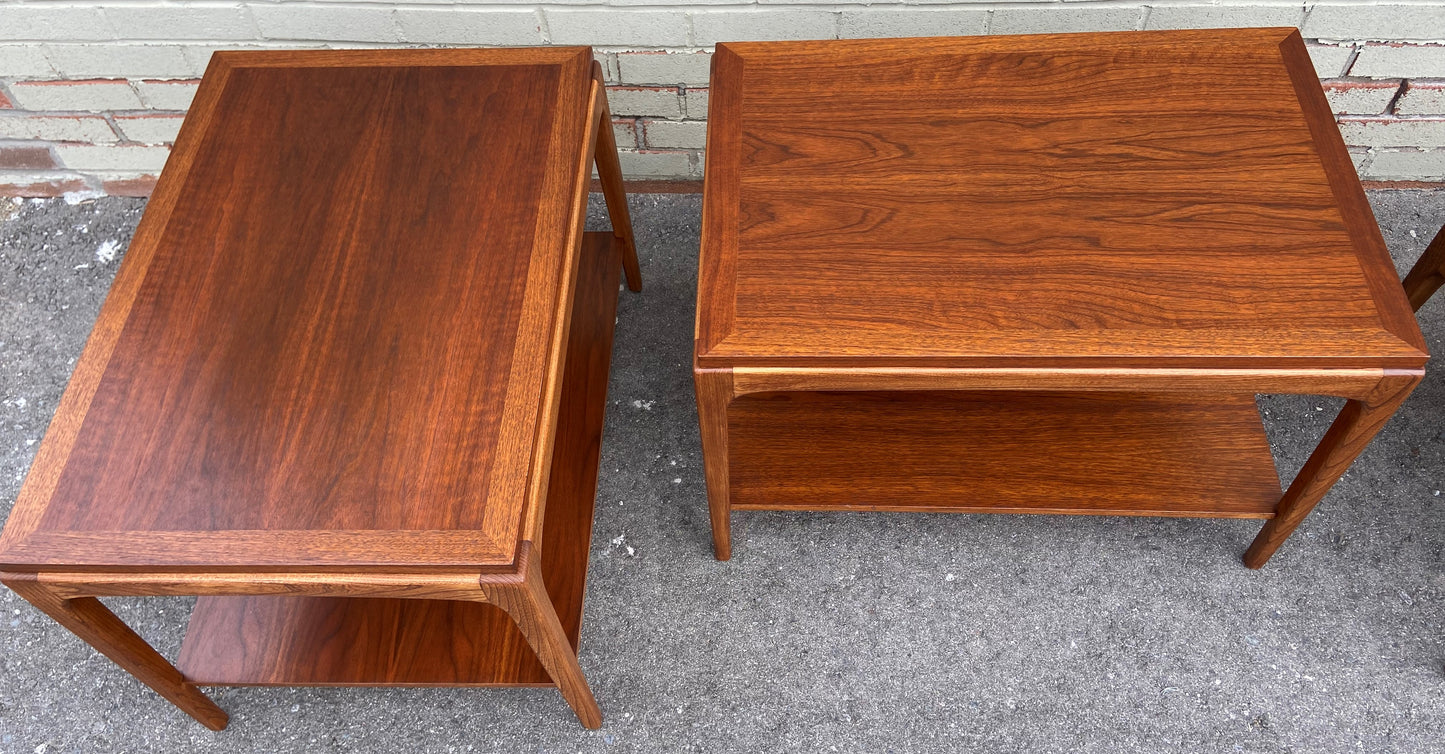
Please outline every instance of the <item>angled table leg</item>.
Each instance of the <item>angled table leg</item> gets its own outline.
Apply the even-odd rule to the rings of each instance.
[[[33,574],[0,574],[1,582],[189,715],[212,730],[218,731],[227,727],[228,715],[217,704],[193,685],[168,661],[94,597],[64,599],[40,584]]]
[[[641,291],[642,285],[634,235],[625,193],[619,157],[611,122],[610,109],[604,96],[601,101],[600,122],[596,144],[595,160],[614,235],[622,241],[623,255],[623,265],[629,289],[635,292]],[[594,66],[594,75],[600,88],[602,80],[599,66]]]
[[[703,445],[704,467],[715,555],[718,560],[725,561],[731,557],[729,472],[728,463],[728,425],[727,408],[732,398],[733,383],[731,370],[694,369],[700,431]]]
[[[1257,569],[1263,566],[1354,461],[1422,379],[1420,374],[1387,375],[1367,397],[1348,401],[1281,499],[1274,517],[1267,522],[1244,555],[1244,562],[1248,567]]]
[[[1428,247],[1406,276],[1402,283],[1413,310],[1418,311],[1423,305],[1445,281],[1445,226],[1442,227]]]
[[[522,577],[516,583],[484,584],[483,589],[487,601],[501,608],[510,615],[569,705],[586,728],[598,729],[602,722],[601,712],[580,667],[577,654],[563,629],[544,585],[539,562],[540,554],[534,555],[531,548],[524,542]]]

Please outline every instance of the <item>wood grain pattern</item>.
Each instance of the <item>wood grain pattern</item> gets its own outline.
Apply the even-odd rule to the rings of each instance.
[[[724,562],[731,558],[731,540],[730,519],[731,503],[729,457],[729,408],[734,396],[731,370],[709,370],[694,367],[694,375],[709,508],[715,558]]]
[[[1407,274],[1402,283],[1405,292],[1413,310],[1418,311],[1445,282],[1445,227],[1442,227],[1425,251]]]
[[[475,574],[449,577],[383,576],[340,578],[322,575],[306,580],[264,575],[247,588],[233,582],[210,592],[204,579],[181,580],[174,594],[236,593],[242,587],[259,596],[211,596],[197,602],[178,664],[187,677],[202,685],[313,685],[482,686],[551,685],[551,679],[511,617],[499,607],[479,602],[484,590]],[[562,630],[575,655],[579,642],[622,249],[610,233],[585,234],[574,301],[544,521],[545,546],[531,555]],[[78,588],[89,590],[136,580],[91,577]],[[511,585],[516,577],[496,576],[481,581]],[[153,579],[143,593],[164,593]],[[336,598],[317,598],[317,594],[348,595]]]
[[[227,725],[228,715],[165,659],[98,600],[92,597],[64,599],[40,584],[34,574],[0,573],[0,582],[11,589],[179,708],[212,730],[223,730]]]
[[[533,455],[548,433],[542,421],[544,389],[565,315],[557,311],[575,254],[570,226],[591,153],[586,116],[591,60],[585,47],[508,57],[495,51],[411,51],[399,58],[373,53],[219,55],[171,165],[119,275],[117,305],[105,309],[58,424],[69,449],[41,455],[0,548],[0,561],[19,566],[75,565],[283,567],[274,554],[284,547],[296,567],[510,566],[527,506]],[[111,533],[109,551],[95,551],[90,534]]]
[[[1355,178],[1337,163],[1344,152],[1296,32],[1274,29],[944,39],[725,44],[715,58],[700,270],[697,362],[704,367],[1102,367],[1264,368],[1419,367],[1426,358],[1421,337],[1399,292],[1379,283],[1392,269]]]
[[[1091,513],[1113,515],[1199,516],[1270,518],[1281,489],[1252,396],[1155,396],[1121,393],[1060,394],[1021,391],[953,392],[908,392],[776,393],[739,398],[731,405],[729,449],[731,504],[740,509]]]

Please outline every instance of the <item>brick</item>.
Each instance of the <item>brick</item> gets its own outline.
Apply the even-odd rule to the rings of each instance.
[[[191,66],[183,53],[183,48],[175,45],[79,45],[55,44],[46,46],[47,55],[54,66],[62,75],[69,77],[118,77],[156,78],[187,77],[193,75]]]
[[[686,46],[688,42],[687,15],[680,11],[630,10],[603,9],[549,10],[543,12],[552,44],[666,46]]]
[[[1351,46],[1316,45],[1308,45],[1307,49],[1317,74],[1321,78],[1331,78],[1344,75],[1346,68],[1355,52],[1355,47]]]
[[[0,91],[0,110],[7,110],[12,108],[12,104],[6,96],[3,91]]]
[[[57,156],[63,165],[71,169],[81,171],[126,171],[142,173],[159,172],[164,165],[169,152],[166,147],[151,146],[110,145],[106,146],[84,145],[62,145],[55,148]]]
[[[617,55],[614,53],[606,53],[594,51],[594,59],[602,69],[604,83],[613,84],[620,82],[617,67]]]
[[[263,38],[288,40],[358,41],[397,42],[401,40],[392,9],[384,6],[372,7],[348,7],[281,4],[281,5],[251,5],[254,19]]]
[[[177,115],[148,115],[114,116],[115,123],[126,140],[147,144],[169,144],[174,142],[185,117]]]
[[[58,197],[67,193],[87,191],[91,189],[90,183],[82,176],[72,173],[64,173],[48,172],[44,173],[0,172],[0,196],[39,197]]]
[[[133,82],[133,86],[147,108],[159,110],[183,111],[188,109],[198,89],[199,80],[144,80]]]
[[[94,111],[138,109],[142,107],[140,99],[126,81],[104,80],[17,82],[8,87],[16,105],[24,109],[35,111],[58,111],[71,110]]]
[[[1005,8],[994,11],[989,33],[998,34],[1053,33],[1067,32],[1133,30],[1139,25],[1142,14],[1142,9],[1123,7],[1053,7],[1049,8]]]
[[[1189,5],[1179,6],[1157,5],[1152,8],[1147,18],[1145,28],[1163,30],[1180,29],[1260,27],[1297,27],[1303,19],[1304,12],[1301,4],[1290,6],[1210,5]]]
[[[1362,148],[1348,148],[1347,150],[1356,171],[1357,177],[1363,173],[1372,155],[1370,150]]]
[[[1363,47],[1349,73],[1353,76],[1380,78],[1445,78],[1445,45],[1371,45]]]
[[[140,197],[147,197],[154,191],[158,178],[156,174],[144,174],[132,176],[122,176],[102,179],[102,192],[111,196]]]
[[[1322,82],[1326,96],[1332,107],[1333,112],[1340,114],[1383,114],[1394,99],[1401,82],[1397,80],[1382,81],[1330,81]]]
[[[455,8],[397,8],[394,15],[402,37],[405,41],[434,44],[489,45],[508,45],[513,46],[538,45],[543,42],[540,16],[534,11],[495,10],[459,7]]]
[[[117,141],[117,137],[110,125],[104,118],[97,116],[56,116],[19,114],[0,115],[0,139],[57,141],[62,142],[105,143]]]
[[[182,7],[155,5],[129,5],[109,6],[104,9],[105,16],[114,28],[118,38],[128,40],[204,40],[255,39],[258,32],[246,9],[240,6],[205,6],[188,4]]]
[[[738,41],[760,41],[832,39],[837,37],[837,15],[830,12],[809,10],[722,10],[718,11],[698,11],[690,13],[693,29],[693,43],[702,46],[712,46],[719,42]]]
[[[612,123],[615,141],[619,149],[629,149],[638,147],[640,143],[638,136],[638,122],[633,119],[614,119]]]
[[[0,170],[7,169],[30,169],[47,170],[56,168],[58,165],[48,146],[34,145],[6,145],[0,144]]]
[[[904,10],[863,10],[842,12],[839,24],[839,36],[843,38],[881,38],[979,35],[986,32],[989,11],[973,9],[931,9],[911,8]]]
[[[619,155],[622,171],[626,177],[652,177],[675,178],[686,177],[692,174],[692,162],[690,154],[684,151],[629,150],[621,149]]]
[[[706,123],[699,121],[676,122],[672,121],[643,121],[643,142],[646,147],[657,149],[702,149],[705,143]]]
[[[1382,180],[1419,180],[1440,182],[1445,179],[1445,148],[1432,150],[1377,150],[1362,176],[1367,179]]]
[[[1397,102],[1395,112],[1400,115],[1445,115],[1445,82],[1423,82],[1411,81]]]
[[[686,89],[684,95],[684,117],[693,120],[705,120],[708,116],[708,99],[709,89]]]
[[[7,3],[0,7],[0,40],[13,41],[41,41],[61,39],[70,40],[106,40],[115,38],[115,33],[98,8],[81,6],[29,5],[18,5]]]
[[[663,84],[668,85],[707,84],[710,76],[711,54],[704,52],[682,53],[658,52],[624,52],[616,55],[620,82],[632,84]]]
[[[1346,116],[1339,119],[1340,130],[1346,144],[1352,146],[1379,147],[1445,147],[1445,117],[1409,119],[1352,117]]]
[[[607,94],[610,109],[614,115],[625,116],[651,116],[678,119],[682,118],[682,102],[675,88],[624,87],[608,87]]]
[[[1357,5],[1317,5],[1310,9],[1302,29],[1303,36],[1313,38],[1356,40],[1434,40],[1445,39],[1445,8],[1436,2],[1428,5],[1379,4]]]
[[[42,78],[54,76],[56,72],[45,56],[43,48],[37,45],[21,45],[5,44],[0,46],[0,78]]]

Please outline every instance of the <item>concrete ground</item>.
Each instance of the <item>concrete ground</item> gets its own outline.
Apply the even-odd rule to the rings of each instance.
[[[1445,752],[1445,370],[1435,371],[1265,570],[1249,571],[1238,560],[1259,525],[1244,521],[1032,516],[738,513],[735,518],[736,557],[727,564],[712,559],[689,365],[700,204],[698,196],[638,195],[633,200],[647,289],[622,295],[580,660],[606,716],[602,731],[582,730],[555,690],[229,689],[215,694],[233,717],[226,732],[208,732],[5,589],[0,591],[0,752],[158,751],[536,751]],[[0,202],[0,513],[13,501],[143,207],[139,200]],[[1445,220],[1445,192],[1397,191],[1370,196],[1402,272]],[[1260,400],[1282,472],[1292,476],[1333,416],[1339,401],[1271,396]],[[167,654],[179,648],[189,599],[110,600],[122,616]],[[1445,352],[1444,294],[1420,314],[1432,351]]]

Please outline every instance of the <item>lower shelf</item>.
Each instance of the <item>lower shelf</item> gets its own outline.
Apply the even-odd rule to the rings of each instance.
[[[553,684],[508,614],[485,603],[433,600],[252,596],[201,597],[194,609],[177,665],[188,680],[201,685],[372,686],[542,686]],[[585,233],[583,239],[566,357],[539,556],[543,580],[559,619],[574,649],[578,647],[622,252],[609,233]]]
[[[950,511],[1271,518],[1282,491],[1253,396],[1197,396],[1085,393],[995,392],[776,393],[742,397],[729,407],[729,477],[733,507],[741,509]]]

